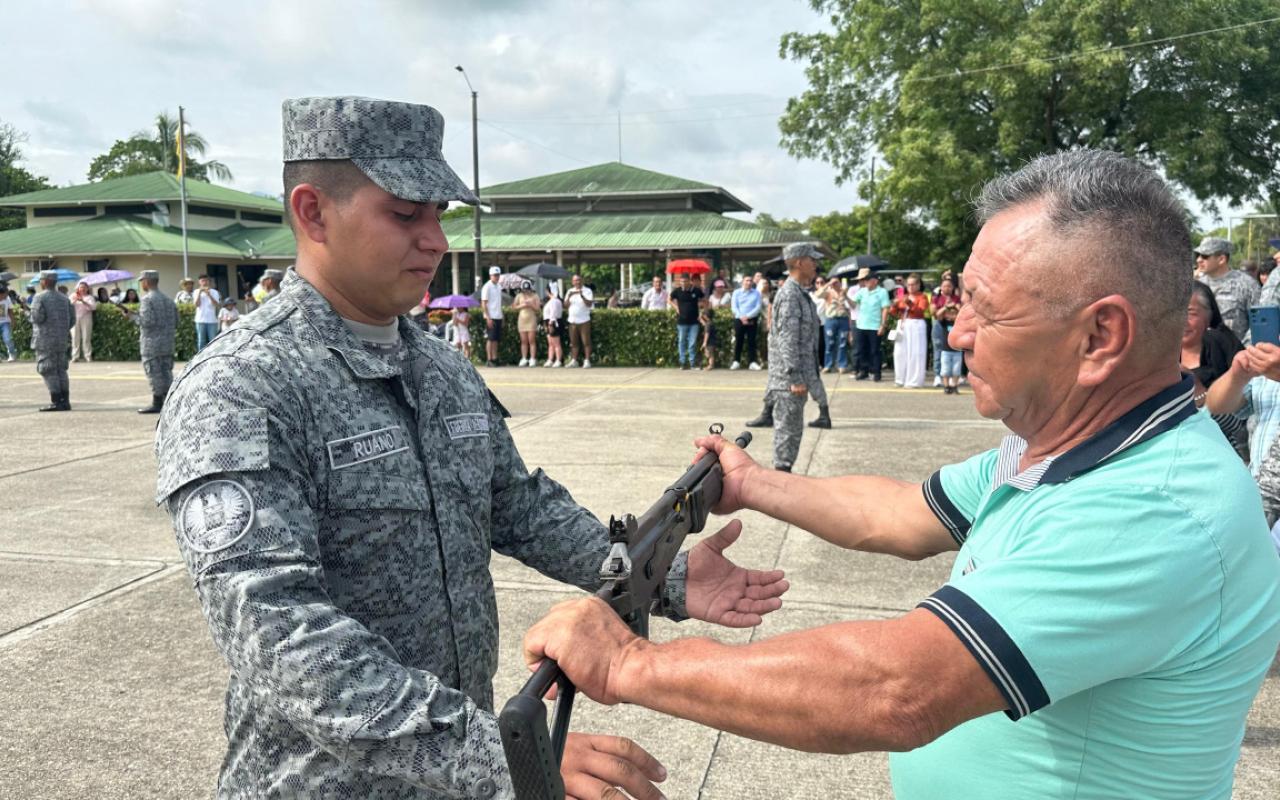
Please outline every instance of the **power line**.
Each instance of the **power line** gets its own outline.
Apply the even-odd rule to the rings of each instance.
[[[713,105],[695,106],[688,107],[630,112],[621,112],[622,117],[682,112],[687,111],[699,111],[758,104],[766,102],[773,102],[789,99],[785,97],[767,97],[755,100]],[[606,118],[615,119],[619,112],[613,111],[594,114],[561,116],[518,119],[500,119],[495,121],[506,124],[544,122],[557,122],[563,120],[592,119]],[[615,123],[596,123],[600,124],[617,124]]]
[[[554,154],[586,165],[590,165],[594,162],[589,162],[560,152],[534,141],[499,127],[485,120],[478,120],[487,126],[514,138],[525,142]]]
[[[942,73],[926,76],[904,78],[901,83],[925,82],[1021,67],[1041,63],[1052,63],[1115,51],[1120,51],[1235,30],[1280,21],[1280,17],[1266,19],[1218,28],[1200,31],[1128,44],[1111,46],[1055,56],[1029,59],[1024,61],[947,73]]]

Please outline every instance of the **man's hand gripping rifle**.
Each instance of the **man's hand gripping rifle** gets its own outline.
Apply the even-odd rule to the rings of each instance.
[[[609,520],[611,549],[601,568],[602,585],[595,595],[609,604],[638,636],[648,637],[650,607],[655,600],[660,600],[663,583],[687,535],[702,532],[711,510],[721,498],[723,472],[716,453],[705,454],[638,519],[630,514]],[[546,658],[520,692],[508,701],[499,718],[500,732],[517,800],[565,800],[565,791],[559,767],[562,758],[576,687],[562,674],[554,660]],[[554,684],[559,690],[549,732],[543,699]],[[753,437],[746,431],[735,440],[739,447],[746,448]],[[710,432],[715,436],[723,432],[723,425],[713,425]]]

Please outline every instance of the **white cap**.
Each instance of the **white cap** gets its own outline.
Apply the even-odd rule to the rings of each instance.
[[[491,266],[488,273],[490,275],[501,275],[501,268],[497,266]]]

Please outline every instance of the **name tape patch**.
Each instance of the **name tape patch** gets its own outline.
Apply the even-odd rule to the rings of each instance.
[[[490,431],[489,420],[485,414],[460,414],[443,419],[452,440],[475,437],[487,437]]]
[[[390,427],[347,438],[328,442],[327,446],[332,469],[338,470],[392,455],[408,449],[404,431],[399,427]]]

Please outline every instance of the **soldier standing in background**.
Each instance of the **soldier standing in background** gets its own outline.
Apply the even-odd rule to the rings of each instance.
[[[218,798],[511,799],[514,792],[493,711],[492,679],[497,667],[497,603],[490,563],[493,551],[509,555],[555,579],[593,590],[610,546],[606,528],[542,470],[527,471],[504,420],[508,415],[467,359],[405,317],[423,297],[449,245],[439,221],[449,201],[478,202],[440,154],[444,119],[431,107],[351,97],[292,99],[284,103],[284,190],[299,257],[276,298],[200,351],[175,383],[157,431],[158,502],[165,504],[215,644],[231,669],[225,700],[227,751],[218,780]],[[721,555],[741,529],[735,522],[676,559],[657,612],[745,628],[781,605],[782,573],[741,570]],[[616,785],[635,797],[654,798],[666,770],[625,738],[571,733],[560,766],[570,797],[604,797]]]
[[[140,284],[146,293],[140,303],[137,321],[140,331],[140,349],[144,370],[152,392],[152,405],[138,410],[138,414],[153,414],[161,411],[173,379],[176,328],[178,319],[177,309],[173,300],[158,289],[159,273],[155,269],[141,272]]]
[[[69,402],[68,349],[70,333],[75,321],[75,314],[70,300],[56,290],[58,276],[56,271],[41,271],[39,277],[41,290],[32,300],[30,306],[30,317],[32,325],[32,348],[36,354],[37,372],[42,376],[51,396],[52,404],[39,408],[40,412],[71,411]]]
[[[264,273],[261,283],[263,287],[266,291],[258,307],[261,307],[280,294],[280,285],[284,278],[285,274],[283,270],[273,269],[267,269]]]
[[[777,470],[790,472],[798,454],[803,431],[803,408],[810,393],[824,406],[826,397],[817,362],[819,325],[816,308],[804,288],[815,280],[821,255],[811,243],[792,243],[782,253],[790,276],[774,297],[769,344],[768,394],[771,400],[774,429],[773,468]]]

